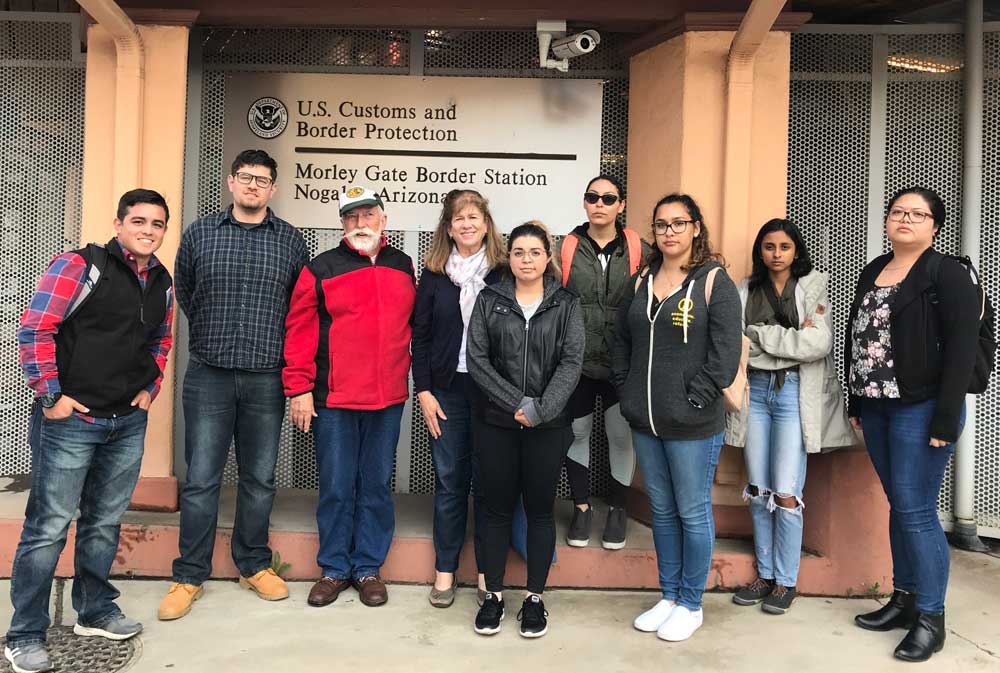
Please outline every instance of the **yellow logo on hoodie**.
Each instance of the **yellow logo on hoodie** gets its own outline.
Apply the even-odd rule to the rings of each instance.
[[[682,297],[678,302],[676,311],[671,313],[671,317],[672,325],[678,327],[683,327],[692,323],[694,317],[692,313],[694,306],[694,302],[690,298]]]

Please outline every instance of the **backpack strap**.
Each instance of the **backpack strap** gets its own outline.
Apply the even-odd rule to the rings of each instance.
[[[108,258],[108,252],[105,246],[101,244],[92,243],[78,252],[87,262],[87,268],[83,287],[74,301],[68,308],[63,317],[63,322],[69,320],[85,303],[92,295],[105,271]]]
[[[642,260],[642,242],[638,233],[632,229],[624,228],[623,231],[627,246],[629,261],[629,270],[628,275],[632,277],[638,270]]]
[[[579,243],[579,238],[574,234],[570,233],[563,238],[561,248],[560,262],[562,267],[562,283],[564,287],[568,284],[570,276],[570,272],[574,255]]]
[[[710,270],[706,276],[705,297],[706,307],[710,304],[715,277],[722,268],[717,266]]]

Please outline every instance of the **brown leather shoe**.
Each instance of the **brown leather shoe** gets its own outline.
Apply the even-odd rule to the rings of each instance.
[[[333,603],[344,590],[351,586],[351,581],[344,579],[337,579],[324,576],[314,584],[309,593],[307,601],[309,605],[316,607],[322,607]]]
[[[367,606],[372,607],[380,606],[386,603],[388,599],[388,594],[387,589],[380,577],[376,575],[362,577],[353,581],[353,585],[359,593],[361,602]]]

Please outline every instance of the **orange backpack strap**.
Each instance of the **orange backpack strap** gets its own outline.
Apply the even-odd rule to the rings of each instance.
[[[564,287],[568,284],[570,276],[570,272],[574,255],[579,243],[579,237],[572,233],[566,235],[562,241],[561,248],[560,263],[562,267],[562,283]]]
[[[642,260],[642,244],[641,239],[637,232],[628,228],[623,229],[627,245],[629,260],[629,276],[634,275],[638,270]]]

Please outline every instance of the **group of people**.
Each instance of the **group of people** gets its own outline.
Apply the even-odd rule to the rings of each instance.
[[[307,603],[326,607],[352,586],[367,607],[385,604],[389,593],[380,575],[395,529],[390,481],[410,372],[430,438],[436,477],[433,536],[436,575],[428,600],[437,608],[452,606],[472,495],[479,609],[473,627],[481,635],[497,634],[505,615],[505,565],[512,542],[527,560],[527,591],[517,615],[521,636],[539,638],[549,629],[543,593],[555,551],[554,500],[564,465],[575,503],[567,544],[586,547],[591,535],[589,449],[597,398],[602,404],[612,480],[602,546],[624,548],[627,534],[626,492],[638,461],[651,509],[662,599],[634,619],[635,628],[672,642],[690,638],[703,622],[702,599],[714,546],[712,483],[722,443],[744,447],[758,577],[733,595],[734,602],[781,615],[796,598],[808,453],[852,445],[860,429],[889,500],[894,592],[886,607],[856,619],[863,629],[907,629],[895,655],[921,661],[943,647],[948,548],[934,506],[948,458],[961,431],[979,327],[979,293],[963,266],[932,249],[946,214],[941,198],[925,188],[903,189],[889,201],[885,230],[893,250],[864,267],[844,340],[847,409],[831,355],[834,341],[826,274],[814,269],[801,231],[788,219],[769,220],[755,237],[751,275],[737,287],[713,246],[699,205],[688,194],[665,195],[651,212],[652,245],[622,225],[626,191],[615,177],[600,175],[586,184],[582,202],[587,220],[556,244],[543,222],[516,225],[504,240],[483,195],[465,188],[449,192],[417,285],[411,258],[386,242],[388,217],[378,191],[355,185],[340,193],[341,243],[310,260],[302,234],[267,207],[277,185],[277,164],[262,150],[246,150],[234,160],[227,182],[233,205],[184,229],[172,278],[155,256],[168,225],[168,205],[158,193],[138,188],[121,196],[111,242],[57,255],[43,275],[18,331],[22,365],[37,399],[31,416],[32,485],[10,589],[14,611],[4,654],[19,673],[52,670],[46,644],[50,584],[77,506],[74,597],[77,635],[125,639],[142,631],[114,602],[119,594],[108,581],[123,512],[138,479],[148,407],[157,394],[170,346],[174,297],[190,322],[190,360],[183,382],[187,474],[180,496],[179,556],[157,616],[168,621],[187,615],[210,575],[223,470],[233,442],[239,473],[232,553],[242,585],[267,601],[287,598],[287,584],[274,572],[268,537],[279,436],[286,405],[295,428],[314,433],[319,476],[317,580]]]

